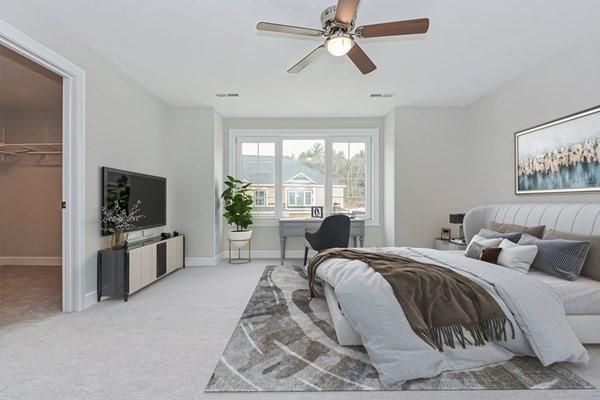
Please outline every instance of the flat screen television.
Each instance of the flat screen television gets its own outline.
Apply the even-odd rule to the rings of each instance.
[[[166,178],[105,167],[102,168],[102,207],[112,208],[117,200],[120,207],[129,210],[140,200],[140,212],[144,217],[137,221],[135,230],[147,229],[166,225]],[[101,234],[106,235],[111,234],[103,229]]]

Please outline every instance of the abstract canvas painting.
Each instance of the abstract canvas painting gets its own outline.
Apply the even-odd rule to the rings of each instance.
[[[516,133],[515,138],[515,185],[517,194],[596,191],[600,191],[600,107],[591,109]]]

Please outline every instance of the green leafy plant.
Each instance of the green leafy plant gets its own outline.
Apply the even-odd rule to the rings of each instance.
[[[251,214],[253,202],[252,190],[250,189],[251,183],[237,179],[231,176],[227,176],[227,180],[224,182],[227,187],[223,192],[221,196],[224,201],[224,206],[225,212],[223,215],[226,219],[228,224],[236,226],[236,231],[244,231],[254,222]]]

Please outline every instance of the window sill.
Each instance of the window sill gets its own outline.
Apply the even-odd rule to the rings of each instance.
[[[256,218],[255,216],[252,226],[257,227],[278,227],[279,225],[279,218]],[[365,220],[365,226],[370,227],[376,227],[380,226],[378,222],[373,220],[369,219]]]

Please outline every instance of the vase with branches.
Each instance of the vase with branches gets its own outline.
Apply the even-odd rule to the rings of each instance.
[[[111,247],[114,249],[122,248],[125,244],[127,232],[135,230],[137,221],[145,217],[141,212],[141,201],[138,201],[128,210],[120,205],[118,200],[115,200],[111,207],[105,206],[102,209],[102,218],[101,222],[103,231],[111,234]]]

